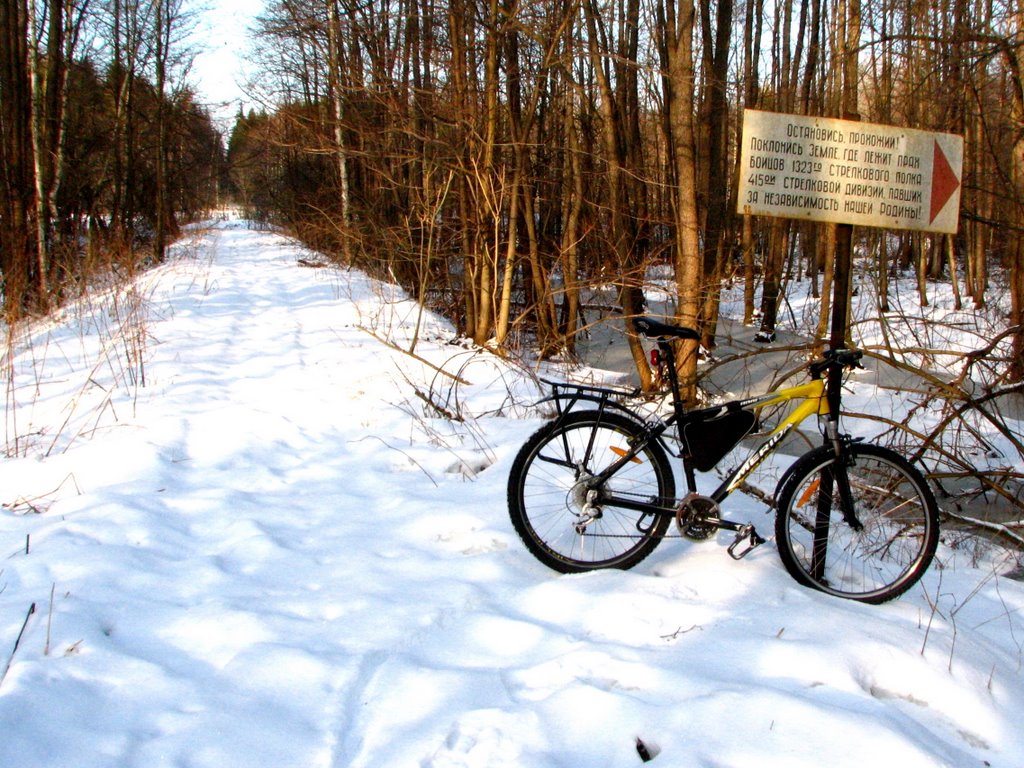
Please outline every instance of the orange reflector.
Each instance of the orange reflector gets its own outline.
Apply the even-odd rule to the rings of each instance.
[[[610,450],[614,453],[620,457],[625,457],[628,452],[627,450],[619,447],[610,446]],[[630,461],[637,464],[641,464],[643,463],[641,459],[635,456],[630,459]]]
[[[820,478],[816,478],[813,482],[809,484],[804,492],[798,501],[797,506],[798,508],[804,506],[811,501],[812,498],[816,493],[820,485]]]

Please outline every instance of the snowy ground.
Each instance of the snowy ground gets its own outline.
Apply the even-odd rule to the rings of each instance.
[[[412,358],[380,340],[409,349],[418,311],[395,291],[356,273],[301,266],[312,255],[277,236],[229,221],[181,246],[178,257],[129,288],[109,292],[18,339],[4,359],[7,381],[6,440],[14,455],[0,465],[0,675],[0,766],[58,766],[274,766],[638,766],[637,737],[664,766],[1024,766],[1024,615],[1024,584],[1003,577],[1016,563],[991,552],[945,546],[923,583],[897,602],[870,608],[801,589],[786,576],[771,542],[736,564],[720,546],[669,541],[634,571],[558,576],[537,563],[517,540],[506,515],[505,486],[512,457],[540,418],[510,404],[531,399],[530,378],[458,343],[448,325],[426,314]],[[419,395],[441,398],[464,422],[436,419]],[[752,505],[748,513],[765,533],[772,521]]]

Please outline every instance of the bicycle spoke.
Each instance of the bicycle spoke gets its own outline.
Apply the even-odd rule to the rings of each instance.
[[[656,444],[646,445],[634,455],[632,446],[639,438],[640,425],[620,415],[582,412],[569,415],[555,431],[542,430],[529,441],[515,461],[509,483],[510,514],[518,532],[532,552],[547,565],[560,570],[582,570],[601,567],[631,567],[655,547],[669,522],[667,517],[652,517],[649,509],[674,496],[674,483],[667,457]],[[596,479],[608,474],[607,480]]]
[[[841,470],[849,475],[849,502],[842,502],[839,481],[833,477],[833,461],[828,451],[815,453],[793,476],[781,497],[776,538],[786,567],[800,581],[836,595],[873,602],[889,599],[905,591],[918,579],[931,560],[937,540],[937,515],[931,495],[919,474],[896,453],[875,446],[861,445],[851,448],[856,460]],[[808,513],[813,505],[815,516]]]

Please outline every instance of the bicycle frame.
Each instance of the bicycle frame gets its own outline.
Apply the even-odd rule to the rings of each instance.
[[[817,377],[806,383],[704,409],[686,411],[681,402],[674,350],[669,342],[659,339],[658,348],[665,357],[666,370],[673,402],[673,413],[666,418],[644,424],[644,436],[619,454],[619,458],[590,480],[594,485],[603,484],[631,461],[635,462],[645,446],[658,439],[675,424],[679,425],[679,435],[682,440],[683,428],[689,424],[725,413],[730,410],[757,409],[792,401],[802,401],[769,434],[765,441],[750,453],[746,459],[727,476],[710,497],[717,505],[738,488],[793,430],[813,414],[825,419],[831,412],[825,379]],[[618,392],[592,387],[561,386],[578,391],[572,396],[557,391],[553,398],[558,406],[560,416],[568,412],[578,400],[597,402],[599,413],[608,407],[615,407],[612,398]],[[610,493],[602,500],[607,504],[657,515],[676,513],[675,499],[660,500],[658,504],[625,498]],[[696,473],[684,452],[682,456],[684,473],[688,495],[697,493]],[[563,409],[559,403],[560,399],[569,399],[569,404]],[[590,460],[588,448],[585,463]]]
[[[756,449],[734,470],[710,496],[717,504],[740,486],[743,482],[791,432],[810,416],[827,417],[830,412],[828,400],[825,396],[825,382],[818,378],[804,384],[779,390],[763,395],[737,401],[735,407],[744,408],[761,408],[795,400],[803,400],[785,419],[770,432],[766,440]]]
[[[627,450],[623,450],[619,458],[591,480],[598,482],[606,481],[628,463],[637,460],[644,447],[661,436],[675,424],[680,423],[680,430],[687,424],[709,416],[718,411],[745,408],[760,408],[796,400],[803,400],[737,468],[732,471],[710,498],[719,503],[735,490],[774,450],[790,432],[812,415],[828,416],[829,409],[825,392],[825,382],[819,378],[803,384],[778,390],[767,394],[683,414],[681,422],[676,413],[659,422],[647,423],[645,437]],[[605,501],[616,506],[654,513],[675,513],[675,509],[608,495]],[[683,456],[683,466],[689,494],[696,492],[695,472]]]

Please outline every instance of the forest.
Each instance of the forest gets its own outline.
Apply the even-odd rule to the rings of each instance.
[[[193,17],[180,0],[5,0],[0,8],[1,264],[5,313],[14,318],[52,308],[98,268],[159,259],[183,222],[231,199],[252,219],[284,228],[331,257],[393,280],[450,318],[470,339],[502,351],[526,342],[546,356],[574,353],[576,336],[586,325],[589,288],[615,286],[617,307],[627,319],[645,311],[645,281],[653,266],[671,270],[678,321],[701,329],[705,349],[714,350],[722,285],[743,282],[744,318],[771,339],[792,277],[807,276],[821,301],[818,339],[828,324],[838,239],[850,239],[859,281],[875,281],[884,313],[893,276],[914,275],[924,305],[930,281],[952,282],[959,305],[986,307],[993,285],[1009,296],[1004,330],[983,355],[1000,355],[1004,383],[1024,381],[1024,58],[1020,3],[976,0],[719,0],[547,0],[521,5],[508,0],[271,0],[252,30],[253,97],[261,107],[241,113],[223,141],[188,83],[187,29]],[[953,235],[846,227],[735,213],[742,109],[867,121],[961,134],[965,142],[959,231]],[[644,388],[653,386],[640,344],[630,340]],[[689,353],[682,378],[693,392],[697,355]]]
[[[179,0],[140,3],[136,0],[4,0],[0,5],[0,257],[4,315],[8,322],[45,313],[109,275],[130,274],[141,264],[161,261],[183,224],[210,211],[222,198],[225,173],[223,140],[186,78],[191,55],[183,42],[194,18],[184,11]]]
[[[859,278],[877,281],[883,298],[893,274],[915,274],[925,304],[929,280],[953,281],[961,303],[983,307],[994,284],[1012,295],[1005,331],[1013,342],[1006,375],[1020,381],[1023,363],[1021,229],[1024,150],[1020,5],[962,0],[795,0],[695,3],[684,0],[546,0],[522,5],[506,0],[312,3],[288,0],[268,4],[255,31],[260,93],[270,108],[241,117],[230,139],[229,158],[240,201],[255,215],[285,225],[317,248],[400,281],[418,297],[444,310],[471,339],[501,348],[525,338],[549,355],[572,351],[588,286],[614,284],[626,318],[643,311],[645,277],[652,265],[665,265],[674,272],[680,321],[701,328],[706,348],[713,348],[722,282],[741,279],[746,287],[745,320],[772,334],[790,275],[809,274],[822,298],[822,328],[826,327],[837,226],[737,215],[735,197],[742,108],[806,115],[842,117],[964,135],[961,223],[956,236],[859,229],[852,234]],[[633,351],[641,377],[648,373],[638,343]]]

